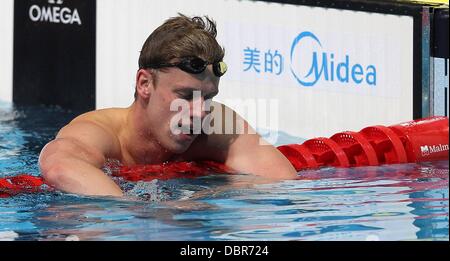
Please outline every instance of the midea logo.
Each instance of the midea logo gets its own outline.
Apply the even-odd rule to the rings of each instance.
[[[72,10],[67,7],[59,7],[63,4],[63,0],[48,0],[48,2],[52,6],[44,6],[32,5],[29,10],[29,15],[30,19],[34,22],[46,22],[55,23],[72,24],[76,24],[81,25],[82,23],[77,9]]]
[[[322,45],[319,39],[311,32],[306,31],[299,34],[294,40],[291,47],[290,57],[291,59],[291,72],[300,85],[309,87],[315,85],[319,80],[332,81],[330,82],[338,81],[343,84],[351,82],[358,84],[364,83],[370,86],[376,86],[377,77],[376,72],[376,67],[373,65],[364,66],[358,63],[351,64],[349,55],[345,55],[345,61],[335,61],[335,54],[322,51],[321,54]],[[306,51],[301,49],[306,47],[313,48],[311,55]],[[310,63],[310,66],[305,70],[305,64],[307,67]],[[308,43],[305,42],[309,39]]]

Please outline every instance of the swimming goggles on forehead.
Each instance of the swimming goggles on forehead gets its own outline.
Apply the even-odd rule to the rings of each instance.
[[[143,67],[147,68],[151,68],[156,69],[168,67],[177,67],[182,70],[188,73],[195,74],[199,74],[203,72],[209,64],[212,64],[213,71],[216,76],[220,77],[226,73],[227,69],[227,65],[222,61],[215,62],[213,63],[209,63],[200,58],[196,57],[184,57],[186,58],[181,58],[179,62],[172,63],[150,64]]]

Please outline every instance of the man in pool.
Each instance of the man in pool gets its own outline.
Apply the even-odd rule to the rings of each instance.
[[[92,111],[79,116],[60,130],[55,139],[48,143],[41,152],[39,162],[41,173],[47,182],[58,189],[68,192],[89,195],[99,195],[122,196],[122,192],[118,185],[100,169],[107,159],[118,159],[123,165],[154,164],[173,161],[211,160],[219,162],[238,172],[264,176],[271,179],[288,179],[296,177],[296,171],[287,159],[274,147],[260,142],[261,137],[250,127],[246,121],[229,108],[211,100],[218,92],[219,79],[226,72],[226,66],[223,61],[224,50],[216,41],[216,25],[210,18],[190,17],[180,15],[168,20],[154,31],[143,44],[139,59],[139,69],[136,76],[135,100],[129,108],[115,108]],[[210,125],[214,132],[191,134],[195,126],[195,122],[203,122],[207,116],[211,116],[212,120]],[[190,107],[187,117],[175,121],[181,112],[170,107],[177,101],[184,101]],[[231,113],[234,117],[233,123],[225,121],[227,113]],[[232,134],[222,134],[230,125],[234,128]],[[242,127],[236,126],[236,120],[242,121]],[[207,104],[211,105],[213,110],[207,111]],[[173,130],[182,130],[181,134]],[[195,109],[200,104],[201,110]]]

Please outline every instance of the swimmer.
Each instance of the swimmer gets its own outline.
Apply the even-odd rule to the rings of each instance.
[[[39,166],[42,174],[47,183],[65,192],[89,195],[123,196],[123,192],[117,184],[101,170],[107,159],[115,159],[128,166],[147,164],[160,164],[165,162],[182,161],[210,160],[222,163],[237,172],[257,175],[272,179],[291,179],[297,176],[296,171],[287,159],[273,146],[267,143],[262,145],[261,138],[244,119],[231,109],[211,99],[218,94],[220,77],[226,72],[226,65],[223,61],[225,51],[216,40],[216,24],[208,17],[188,17],[181,14],[167,20],[150,35],[143,45],[139,58],[139,68],[136,74],[134,102],[127,108],[114,108],[91,111],[77,117],[59,131],[56,137],[42,149],[39,159]],[[208,128],[198,131],[198,122],[204,122],[208,118],[212,119]],[[180,107],[172,108],[177,103],[187,105],[189,111],[181,116]],[[234,121],[229,123],[225,120],[230,113]],[[230,126],[233,130],[232,134],[223,131]],[[244,124],[233,124],[239,121]],[[194,109],[198,106],[202,109]]]

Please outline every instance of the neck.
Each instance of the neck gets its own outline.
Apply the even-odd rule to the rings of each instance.
[[[128,153],[130,158],[130,163],[134,165],[149,164],[159,164],[169,160],[174,155],[163,147],[160,144],[151,132],[152,128],[152,122],[148,117],[146,111],[146,106],[145,102],[136,100],[129,109],[126,121],[124,143],[125,149]]]

